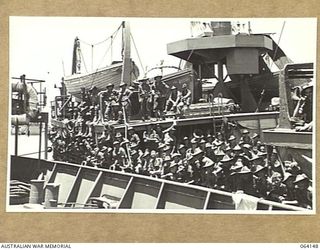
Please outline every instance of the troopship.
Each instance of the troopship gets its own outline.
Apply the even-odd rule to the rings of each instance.
[[[304,155],[312,159],[312,132],[297,132],[293,126],[293,105],[289,90],[313,79],[313,64],[294,64],[269,34],[232,33],[231,22],[211,22],[211,30],[200,36],[169,43],[167,47],[168,54],[179,58],[187,62],[185,68],[162,77],[162,81],[171,87],[181,90],[183,83],[191,90],[191,104],[184,116],[179,118],[168,114],[167,119],[156,121],[163,130],[169,128],[174,124],[178,134],[182,136],[191,136],[195,128],[212,129],[215,134],[230,123],[258,134],[264,143],[277,149],[283,155],[293,153],[300,156],[294,160],[303,162],[303,172],[312,180],[312,161],[306,162]],[[255,197],[245,193],[234,193],[207,187],[146,176],[67,162],[59,160],[34,159],[12,155],[10,171],[13,189],[18,186],[25,190],[22,198],[19,193],[10,194],[9,207],[29,209],[92,209],[96,208],[115,209],[147,209],[152,212],[161,209],[196,209],[217,211],[218,210],[238,210],[245,209],[243,205],[246,201],[253,201],[255,210],[277,210],[301,212],[308,212],[306,208]],[[139,72],[130,55],[130,25],[125,21],[122,25],[124,35],[123,60],[114,64],[87,74],[79,74],[79,40],[75,40],[72,76],[65,78],[61,97],[57,97],[52,106],[51,126],[62,133],[67,128],[69,120],[73,119],[74,107],[74,100],[79,101],[81,97],[81,88],[90,89],[94,86],[101,92],[111,82],[117,89],[122,81],[130,86],[139,76]],[[113,123],[115,130],[127,134],[129,125],[138,133],[142,133],[150,125],[155,124],[153,120],[141,122],[141,113],[137,111],[129,123]],[[103,135],[106,124],[99,121],[93,125],[94,139]],[[46,114],[41,114],[30,118],[46,125],[45,140],[48,140],[48,120]],[[264,60],[266,56],[270,57],[281,71],[273,73]],[[271,98],[277,96],[280,100],[279,109],[272,110],[268,109]],[[11,123],[16,126],[30,122],[27,118],[20,121],[14,114]],[[203,87],[206,79],[216,79],[215,85],[207,90]],[[97,202],[104,205],[96,206]]]

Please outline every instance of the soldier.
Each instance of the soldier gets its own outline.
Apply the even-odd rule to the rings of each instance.
[[[164,120],[165,118],[164,114],[166,102],[166,99],[168,95],[168,91],[169,89],[168,85],[164,83],[161,79],[162,79],[162,76],[159,75],[154,78],[155,80],[154,88],[155,92],[155,100],[157,104],[155,108],[155,113],[156,117]]]
[[[111,147],[106,147],[105,145],[105,147],[102,151],[104,154],[104,161],[102,165],[103,168],[110,169],[110,168],[114,161],[113,162],[113,158],[112,154],[113,150]]]
[[[242,147],[243,155],[247,157],[249,159],[251,159],[253,156],[253,152],[251,150],[251,145],[246,143],[242,145]]]
[[[151,150],[150,155],[150,159],[148,163],[147,170],[149,174],[155,177],[156,176],[160,176],[161,174],[161,169],[160,169],[162,165],[162,158],[160,158],[155,150]]]
[[[295,185],[296,183],[295,196],[298,202],[298,205],[304,208],[311,209],[312,207],[312,192],[309,190],[311,189],[310,182],[309,178],[304,174],[299,174],[301,175],[297,175],[296,179],[294,182]]]
[[[209,184],[209,188],[220,189],[222,189],[224,185],[224,183],[222,181],[223,170],[219,165],[215,165],[214,169],[211,174],[211,178]]]
[[[126,152],[124,148],[120,147],[120,145],[119,141],[114,141],[113,146],[114,144],[114,150],[113,148],[112,156],[114,160],[114,162],[112,166],[111,167],[112,170],[121,170],[121,166],[122,167],[126,165],[127,157]]]
[[[276,172],[280,173],[282,172],[281,165],[281,164],[278,158],[278,154],[276,149],[274,148],[272,151],[272,153],[270,157],[269,163],[269,167],[271,174],[275,173]]]
[[[187,84],[185,82],[182,86],[181,97],[179,105],[182,108],[189,108],[189,107],[191,104],[191,91],[187,88]]]
[[[229,145],[232,149],[233,148],[237,145],[236,138],[234,135],[231,135],[228,139]]]
[[[199,142],[199,144],[198,144],[200,149],[204,152],[206,151],[206,141],[203,139],[202,138]]]
[[[190,144],[191,142],[191,147],[187,149],[186,154],[187,158],[191,156],[195,153],[195,151],[198,146],[197,140],[194,138],[192,138]]]
[[[238,144],[232,148],[232,150],[235,156],[238,156],[242,154],[242,150],[240,146]]]
[[[238,158],[234,165],[233,164],[230,168],[230,173],[228,182],[229,186],[226,186],[226,189],[232,192],[236,192],[237,190],[238,184],[239,186],[239,181],[238,174],[241,170],[244,165],[242,161],[242,159]]]
[[[142,164],[141,164],[142,166],[140,170],[139,168],[139,174],[145,175],[149,175],[148,170],[148,168],[150,160],[150,153],[148,149],[146,149],[141,158]]]
[[[210,143],[212,146],[214,138],[213,137],[209,132],[206,137],[207,144],[208,143]]]
[[[205,145],[205,155],[212,160],[215,161],[215,157],[214,150],[215,150],[211,143],[207,142]]]
[[[251,138],[251,139],[253,146],[257,146],[257,143],[259,140],[260,139],[258,134],[256,133],[254,133]]]
[[[302,89],[301,94],[303,97],[303,102],[300,107],[300,111],[302,114],[304,119],[303,119],[307,124],[311,123],[313,119],[312,118],[313,114],[312,110],[313,106],[312,101],[313,103],[313,83],[310,83],[312,84],[306,86]]]
[[[120,147],[123,142],[124,140],[122,133],[118,132],[117,132],[115,136],[116,142],[117,140],[120,144]]]
[[[268,195],[267,199],[278,202],[281,202],[285,200],[285,196],[287,191],[286,188],[286,186],[282,183],[281,178],[281,174],[277,172],[274,172],[271,177],[271,190]]]
[[[144,121],[149,119],[151,114],[152,106],[152,91],[151,87],[148,82],[148,79],[146,78],[140,80],[141,84],[141,86],[139,90],[139,94],[141,106],[141,110],[142,120]]]
[[[220,159],[219,163],[222,163],[218,165],[222,168],[222,179],[224,183],[224,187],[221,187],[225,189],[226,189],[231,186],[230,179],[231,170],[230,170],[232,165],[234,161],[234,159],[230,157],[228,156],[230,155],[225,154],[221,160]]]
[[[92,107],[93,106],[97,105],[99,104],[99,100],[98,93],[99,92],[96,86],[92,86],[89,91],[89,95]]]
[[[243,166],[241,170],[237,173],[237,177],[239,181],[238,183],[237,190],[241,190],[246,194],[252,195],[256,195],[256,193],[254,189],[253,180],[253,175],[249,168],[247,166]]]
[[[206,180],[206,178],[205,176],[207,172],[207,168],[212,167],[214,166],[214,162],[210,159],[204,155],[204,153],[200,148],[196,148],[194,154],[193,152],[193,156],[195,161],[199,161],[199,163],[196,168],[199,172],[200,176],[200,181],[202,185],[205,184]]]
[[[172,152],[173,154],[173,149],[170,145],[166,145],[163,149],[163,154],[164,152],[166,158],[166,156],[170,156],[171,157]]]
[[[137,133],[136,134],[133,127],[128,127],[128,136],[130,144],[131,149],[132,148],[136,148],[139,147],[140,143],[140,139]]]
[[[172,154],[172,159],[173,159],[170,164],[170,168],[174,166],[177,166],[177,168],[182,165],[181,154],[179,153],[176,153]],[[176,173],[178,169],[175,169],[177,170],[173,173]],[[172,173],[172,168],[171,171]]]
[[[104,107],[102,107],[103,109],[104,117],[108,120],[114,120],[117,116],[117,110],[116,110],[118,106],[117,101],[116,103],[118,94],[117,93],[114,89],[114,85],[110,83],[110,84],[107,85],[107,90],[103,95],[102,100],[103,98]]]
[[[163,160],[158,154],[155,150],[152,150],[151,153],[151,159],[149,163],[149,172],[152,177],[159,178],[163,175]]]
[[[265,166],[258,165],[256,168],[256,170],[254,172],[254,185],[256,192],[259,197],[266,198],[267,196],[268,186],[268,182],[267,178],[268,168]]]
[[[90,106],[91,104],[90,95],[87,93],[85,88],[83,86],[81,89],[81,100],[82,98],[81,102],[78,107],[78,108],[82,109],[81,108]]]
[[[186,135],[183,139],[183,143],[186,147],[188,150],[191,146],[191,143],[188,137]]]
[[[169,167],[168,169],[169,173],[165,174],[167,175],[161,176],[168,180],[175,181],[177,181],[178,177],[177,170],[178,172],[178,164],[173,162],[172,162]]]
[[[175,134],[176,129],[175,126],[172,126],[170,127],[164,131],[163,130],[164,134],[164,140],[163,138],[164,143],[172,146],[175,147],[177,146],[177,140]]]
[[[241,136],[240,141],[244,141],[242,142],[247,143],[251,145],[252,145],[252,142],[249,131],[246,129],[245,128],[242,132],[242,138]]]
[[[165,156],[163,159],[162,165],[163,173],[161,177],[161,178],[165,179],[167,178],[167,174],[169,174],[169,169],[171,161],[171,157],[169,156]]]
[[[162,142],[164,139],[164,134],[163,129],[158,122],[157,124],[156,122],[155,126],[155,130],[158,136],[160,141]]]
[[[180,144],[178,148],[178,151],[181,155],[182,159],[185,159],[186,157],[186,146],[184,144]]]
[[[141,90],[141,86],[139,85],[146,79],[142,79],[138,81],[136,81],[136,80],[132,82],[134,84],[132,85],[130,90],[137,92],[140,94]]]
[[[142,167],[142,161],[140,157],[139,156],[139,152],[137,150],[133,150],[130,152],[131,156],[131,168],[133,171],[134,172],[139,174],[139,172]]]
[[[132,91],[127,88],[127,84],[123,82],[120,84],[120,88],[118,96],[118,101],[120,109],[118,119],[119,123],[122,123],[123,121],[123,116],[125,115],[126,117],[126,121],[128,122],[130,121],[131,113],[131,104],[130,97],[132,93]],[[123,113],[123,108],[125,112],[125,114],[124,115]]]
[[[285,198],[285,201],[295,201],[296,200],[295,195],[295,186],[294,182],[296,178],[296,176],[291,174],[292,173],[284,173],[284,177],[282,183],[286,185],[287,191]],[[289,202],[285,202],[287,203]],[[291,204],[293,204],[292,202]]]
[[[146,131],[143,132],[143,137],[144,145],[148,148],[155,149],[157,145],[160,140],[159,136],[158,135],[151,124],[150,124],[148,125],[147,126]]]
[[[168,99],[166,103],[166,107],[165,110],[166,112],[171,111],[173,111],[175,115],[179,115],[180,113],[180,109],[179,111],[178,105],[180,102],[181,96],[181,92],[177,90],[178,89],[174,86],[172,86],[171,89],[171,91]]]

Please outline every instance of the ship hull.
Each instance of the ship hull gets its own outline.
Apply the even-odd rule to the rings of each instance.
[[[245,208],[238,201],[245,200],[255,201],[255,210],[274,210],[297,211],[307,211],[307,210],[297,207],[260,199],[255,197],[243,194],[236,195],[229,192],[193,185],[128,173],[61,162],[41,160],[41,164],[36,164],[35,160],[31,159],[12,156],[12,163],[19,163],[19,165],[11,165],[12,169],[21,167],[21,166],[33,168],[33,173],[37,172],[47,170],[47,182],[44,187],[45,189],[53,185],[59,186],[59,191],[57,197],[57,207],[54,209],[90,209],[95,208],[91,201],[98,197],[104,197],[109,205],[108,209],[113,209],[124,210],[128,209],[137,211],[146,209],[150,211],[169,210],[173,211],[181,210],[185,211],[194,210],[244,210]],[[28,209],[28,204],[25,204],[23,208]],[[10,173],[18,173],[21,171],[14,171]],[[11,179],[16,177],[11,174]],[[44,206],[40,205],[37,208]]]

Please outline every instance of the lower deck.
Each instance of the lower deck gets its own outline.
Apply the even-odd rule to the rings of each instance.
[[[108,205],[104,209],[114,209],[139,211],[140,210],[153,212],[159,210],[178,211],[201,210],[223,211],[230,210],[251,210],[255,211],[262,210],[275,210],[305,212],[309,210],[293,206],[261,199],[241,193],[236,194],[204,187],[138,175],[61,162],[45,161],[41,162],[42,169],[35,168],[34,171],[39,172],[46,170],[47,174],[42,187],[37,192],[44,194],[43,200],[37,204],[25,204],[22,208],[28,211],[29,208],[46,209],[75,209],[79,210],[88,209],[97,209],[97,200],[102,202]],[[24,168],[28,165],[33,166],[37,162],[33,159],[31,163],[29,158],[12,157],[12,163],[25,163]],[[18,203],[11,199],[9,209]],[[12,175],[11,179],[18,177]],[[12,165],[12,170],[16,167]]]

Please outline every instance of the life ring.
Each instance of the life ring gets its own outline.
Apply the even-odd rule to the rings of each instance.
[[[38,109],[37,107],[38,103],[38,99],[37,92],[34,87],[28,84],[25,84],[21,82],[17,82],[19,83],[12,83],[11,86],[12,92],[16,92],[24,94],[27,99],[27,106],[24,114],[18,115],[12,115],[11,118],[11,124],[14,125],[24,125],[29,124],[30,120],[30,119],[34,119],[37,115],[38,113]]]

